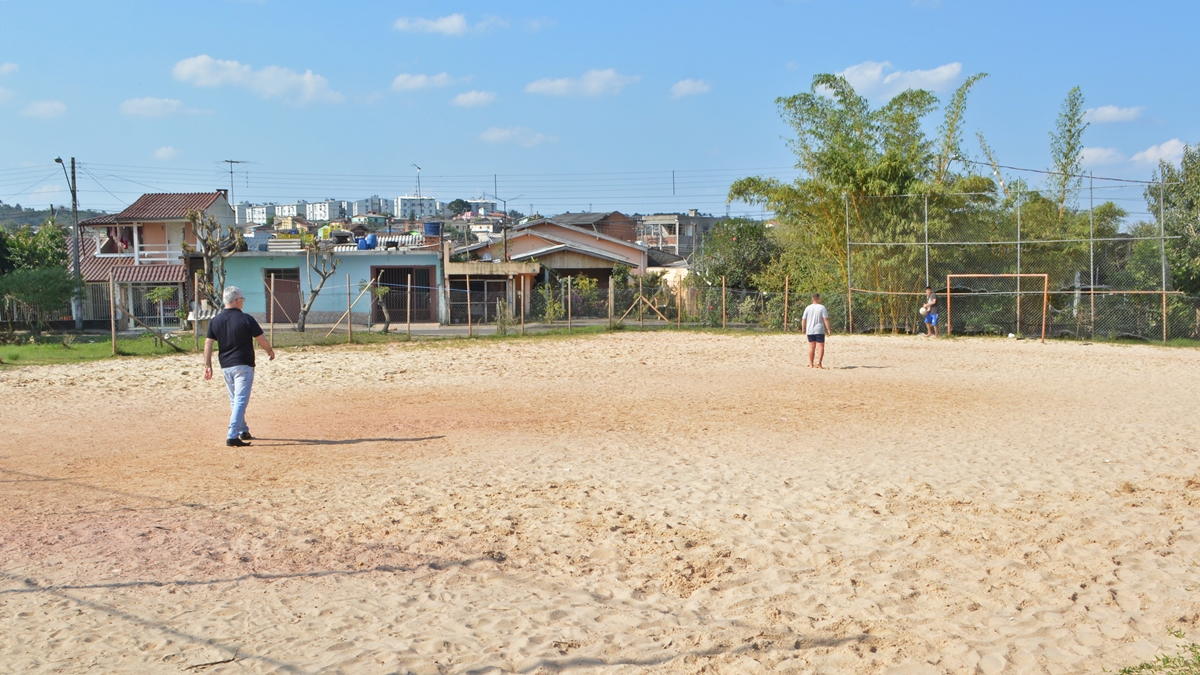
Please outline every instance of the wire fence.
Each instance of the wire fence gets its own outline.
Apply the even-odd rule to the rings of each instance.
[[[1045,319],[1047,335],[1063,338],[1127,338],[1164,341],[1200,337],[1200,300],[1173,290],[1166,249],[1176,237],[1168,236],[1160,185],[1089,184],[1065,191],[1034,191],[1021,184],[1004,187],[1002,194],[901,195],[892,197],[846,198],[845,223],[847,329],[856,332],[912,333],[926,330],[918,309],[924,302],[926,286],[954,298],[953,332],[973,334],[1029,333]],[[1047,308],[1043,313],[1042,281],[1000,276],[950,279],[965,274],[985,275],[1046,274],[1049,285]],[[948,318],[943,310],[937,321],[944,331]]]

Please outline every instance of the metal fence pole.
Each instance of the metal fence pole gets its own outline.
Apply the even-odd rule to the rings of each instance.
[[[1161,272],[1163,342],[1166,343],[1168,338],[1167,290],[1167,263],[1165,251],[1165,225],[1164,204],[1165,200],[1164,187],[1164,182],[1160,176],[1160,189],[1159,210],[1160,232]]]
[[[347,325],[348,343],[352,344],[353,340],[352,333],[352,308],[350,284],[350,275],[346,274],[346,279],[347,317]]]
[[[1021,272],[1021,185],[1018,181],[1017,188],[1017,196],[1016,213],[1017,217],[1016,260],[1016,272],[1020,276]],[[1016,293],[1016,333],[1020,335],[1021,329],[1021,276],[1016,277],[1017,286]]]
[[[930,259],[928,217],[928,193],[924,197],[924,212],[925,266],[926,285],[930,287]]]
[[[844,194],[846,242],[846,272],[847,294],[847,333],[852,335],[853,321],[852,287],[851,264],[851,246],[849,216],[849,205],[848,194]]]
[[[1095,340],[1095,288],[1096,280],[1094,258],[1094,181],[1092,172],[1089,173],[1089,281],[1091,338]]]

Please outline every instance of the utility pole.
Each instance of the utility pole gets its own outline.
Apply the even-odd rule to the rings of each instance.
[[[421,190],[420,177],[421,167],[420,167],[414,163],[412,165],[417,171],[416,179],[417,181],[417,196],[420,201],[421,195]]]
[[[70,174],[67,178],[72,198],[72,235],[73,261],[76,280],[82,289],[81,258],[80,248],[81,244],[79,228],[76,177],[76,161],[72,156]],[[72,311],[76,332],[82,331],[83,323],[82,298],[76,294],[72,299]],[[66,167],[61,157],[56,157],[55,162],[63,166],[64,173],[66,177]]]

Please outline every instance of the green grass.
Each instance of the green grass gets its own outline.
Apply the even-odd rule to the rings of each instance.
[[[1126,667],[1119,671],[1117,675],[1200,675],[1200,644],[1190,643],[1182,646],[1183,652],[1176,656],[1161,655],[1152,660],[1133,666]],[[1182,633],[1172,633],[1179,637]]]
[[[41,342],[35,343],[0,345],[0,367],[77,363],[102,359],[112,358],[111,342],[108,336],[83,335],[77,338],[69,347],[65,347],[55,336],[45,336]],[[168,346],[155,346],[150,336],[142,338],[118,340],[118,348],[120,356],[150,356],[176,353]],[[187,348],[191,347],[190,343],[181,345]]]

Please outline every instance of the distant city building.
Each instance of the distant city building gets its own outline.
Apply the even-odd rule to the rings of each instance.
[[[497,211],[497,201],[491,200],[477,199],[479,200],[466,200],[474,214],[478,216],[485,216],[489,213]]]
[[[393,214],[404,220],[421,220],[440,216],[445,206],[432,197],[421,197],[405,195],[393,199]]]
[[[235,222],[238,226],[244,226],[248,224],[248,210],[251,206],[250,202],[243,201],[233,207]]]
[[[247,209],[246,219],[247,223],[260,224],[267,224],[268,219],[273,218],[276,214],[276,204],[251,205]]]
[[[326,200],[307,204],[307,220],[314,222],[325,222],[341,220],[345,217],[345,212],[343,206],[344,202],[335,200]]]
[[[293,204],[277,205],[275,212],[276,217],[296,217],[307,218],[307,203],[302,200]]]

